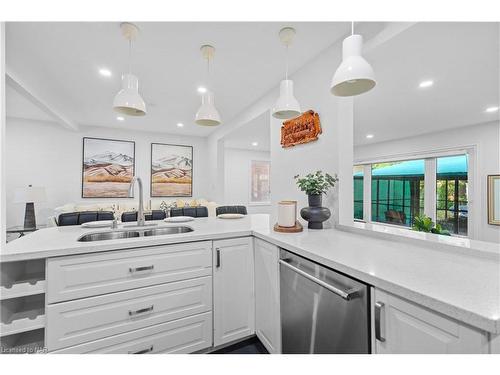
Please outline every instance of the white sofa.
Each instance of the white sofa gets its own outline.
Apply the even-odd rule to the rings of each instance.
[[[69,212],[92,211],[112,211],[116,219],[120,219],[123,212],[137,211],[138,207],[138,202],[135,200],[129,200],[125,201],[110,201],[86,203],[68,203],[54,209],[54,215],[49,217],[47,220],[47,226],[57,226],[57,219],[60,214]],[[145,201],[145,210],[159,210],[166,206],[169,208],[176,207],[184,207],[189,206],[193,207],[200,206],[204,206],[208,208],[209,217],[215,217],[217,204],[215,202],[209,201],[203,198],[194,199],[189,197],[188,198],[166,199],[150,199],[149,201]]]

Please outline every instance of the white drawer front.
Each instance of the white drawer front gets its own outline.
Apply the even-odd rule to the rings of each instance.
[[[211,275],[211,241],[204,241],[184,244],[159,246],[141,249],[112,251],[98,254],[71,256],[49,259],[47,264],[48,296],[48,304],[53,303],[120,291],[141,287]]]
[[[46,340],[48,349],[50,351],[87,342],[157,324],[212,310],[212,278],[209,276],[200,278],[159,285],[56,304],[48,305],[47,312]]]
[[[85,354],[89,353],[110,354],[133,354],[168,353],[182,354],[195,352],[212,346],[212,313],[208,312],[166,323],[164,323],[122,334],[63,349],[53,352],[59,354]]]

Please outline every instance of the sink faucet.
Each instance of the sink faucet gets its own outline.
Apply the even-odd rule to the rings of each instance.
[[[134,176],[132,180],[131,181],[128,194],[130,198],[132,195],[134,186],[136,181],[137,181],[139,188],[139,202],[137,220],[137,225],[140,226],[144,226],[145,224],[145,218],[143,200],[143,186],[142,181],[140,177]]]

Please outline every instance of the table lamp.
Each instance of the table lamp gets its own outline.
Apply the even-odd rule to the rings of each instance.
[[[46,201],[45,188],[43,187],[33,187],[32,185],[28,185],[28,187],[22,188],[17,188],[15,191],[14,203],[26,203],[25,209],[24,228],[36,228],[36,223],[34,207],[34,203],[38,203]]]

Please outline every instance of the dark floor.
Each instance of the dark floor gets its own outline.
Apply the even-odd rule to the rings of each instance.
[[[254,337],[238,343],[213,352],[211,354],[268,354],[268,352],[258,338]]]

